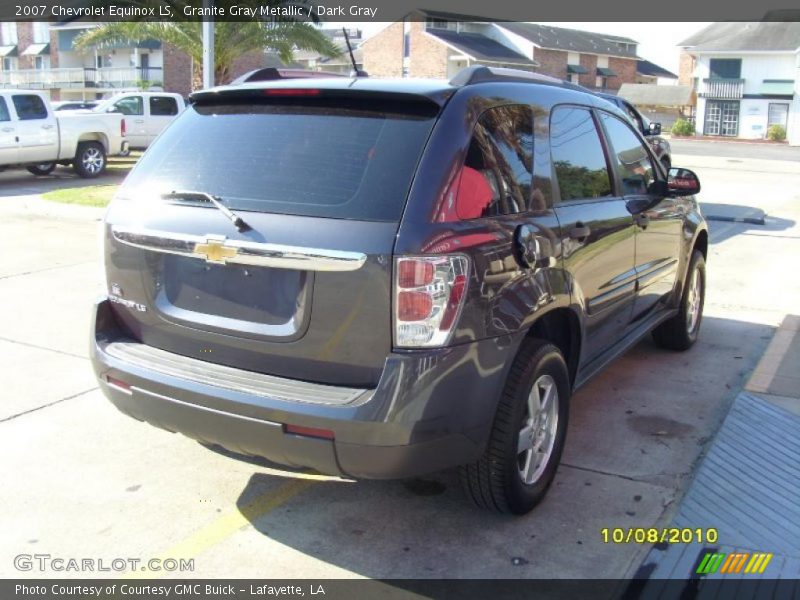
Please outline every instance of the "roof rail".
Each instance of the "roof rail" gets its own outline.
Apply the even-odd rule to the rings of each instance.
[[[533,83],[544,83],[560,85],[564,83],[562,80],[546,75],[518,69],[504,68],[492,68],[481,65],[475,65],[461,70],[450,80],[450,84],[454,86],[465,86],[480,83],[510,81]]]

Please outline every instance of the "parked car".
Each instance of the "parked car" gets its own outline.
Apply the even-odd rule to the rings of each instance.
[[[127,134],[131,149],[146,149],[161,132],[186,106],[186,102],[180,94],[163,92],[129,92],[115,95],[103,101],[93,110],[97,113],[117,112],[124,115]]]
[[[2,90],[0,94],[0,168],[23,167],[36,176],[50,174],[58,164],[67,165],[71,164],[78,175],[87,178],[97,177],[105,170],[107,156],[126,152],[125,126],[121,116],[71,113],[56,116],[45,95],[41,91],[23,90]]]
[[[77,110],[86,111],[91,110],[97,106],[100,103],[96,101],[56,101],[51,103],[53,110],[57,112],[64,111],[72,111]]]
[[[602,93],[596,94],[619,107],[629,118],[650,144],[656,156],[668,172],[672,164],[671,147],[668,141],[661,136],[661,124],[652,122],[639,111],[637,107],[626,100],[612,94]]]
[[[701,186],[693,172],[681,168],[663,174],[650,147],[621,111],[597,96],[521,71],[472,67],[451,80],[302,79],[244,84],[196,92],[189,107],[136,164],[109,207],[103,228],[108,295],[94,306],[91,359],[102,390],[121,411],[138,419],[242,454],[354,478],[402,478],[458,466],[469,496],[481,507],[520,514],[528,511],[546,494],[564,448],[571,394],[649,332],[662,347],[686,351],[697,339],[703,308],[708,231],[694,196]]]

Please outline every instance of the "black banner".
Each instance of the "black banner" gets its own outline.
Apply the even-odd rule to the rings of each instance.
[[[800,583],[796,580],[728,579],[724,578],[676,580],[492,580],[318,580],[314,579],[296,580],[126,580],[120,579],[98,580],[87,579],[45,580],[0,580],[0,597],[4,600],[19,599],[42,600],[86,600],[94,598],[102,600],[178,599],[207,600],[213,599],[298,598],[323,600],[350,600],[356,598],[388,600],[436,599],[449,600],[561,599],[626,600],[658,598],[662,600],[686,600],[703,597],[760,599],[765,598],[800,599]]]
[[[692,0],[678,0],[643,3],[639,0],[615,0],[611,2],[598,2],[590,0],[569,0],[557,2],[521,2],[517,0],[496,0],[490,3],[473,0],[304,0],[4,0],[0,5],[0,20],[9,21],[31,20],[52,22],[150,20],[197,21],[213,19],[218,21],[283,20],[288,19],[327,22],[391,22],[406,18],[417,20],[436,18],[436,13],[447,13],[448,19],[503,21],[648,21],[652,22],[699,21],[795,21],[800,20],[800,11],[775,9],[752,2],[709,0],[699,3]],[[648,33],[658,36],[657,30]]]

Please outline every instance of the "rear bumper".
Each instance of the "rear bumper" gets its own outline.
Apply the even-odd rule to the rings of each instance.
[[[323,473],[361,478],[389,479],[416,476],[476,460],[483,452],[506,373],[507,355],[517,347],[512,339],[487,340],[447,349],[389,355],[379,385],[374,389],[357,390],[268,377],[170,354],[124,339],[106,299],[95,304],[92,341],[92,362],[102,390],[117,408],[138,420],[243,454],[259,456],[283,465],[309,467]],[[328,430],[334,433],[334,440],[287,433],[286,425]],[[124,382],[129,390],[114,384],[114,379]],[[138,352],[119,352],[125,346]]]

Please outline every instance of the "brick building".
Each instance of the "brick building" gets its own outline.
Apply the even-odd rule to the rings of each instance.
[[[528,23],[504,22],[483,22],[463,16],[429,11],[419,11],[409,15],[406,19],[393,23],[362,44],[364,68],[372,76],[449,78],[463,68],[475,64],[499,67],[510,67],[533,71],[572,81],[589,88],[615,91],[624,83],[634,83],[637,76],[637,42],[628,38]]]
[[[121,90],[148,86],[186,95],[192,90],[192,61],[186,54],[158,40],[149,40],[110,45],[79,51],[74,45],[75,38],[86,29],[97,25],[87,23],[3,22],[0,26],[0,88],[40,89],[49,92],[51,100],[68,100],[91,99]]]

